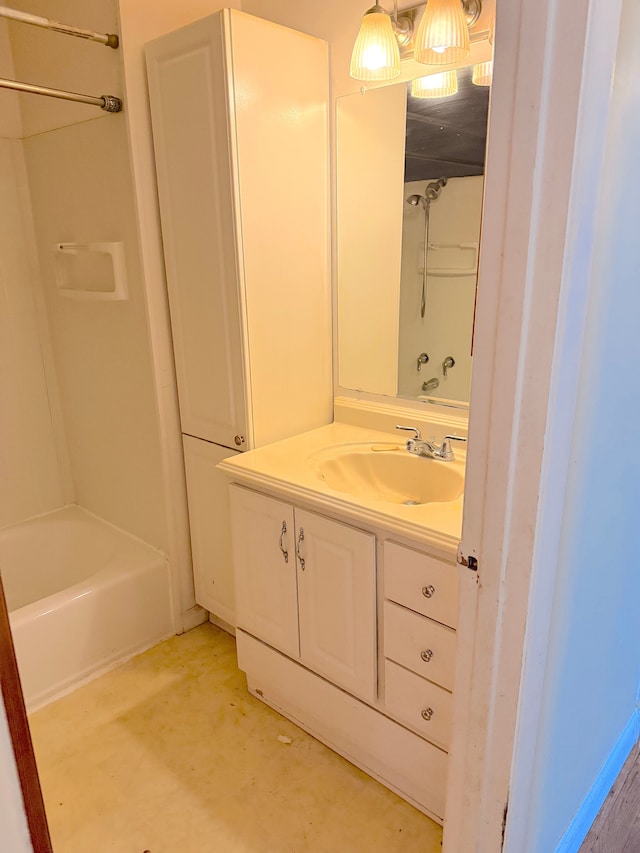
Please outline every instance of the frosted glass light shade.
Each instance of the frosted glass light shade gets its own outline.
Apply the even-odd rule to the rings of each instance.
[[[490,86],[492,81],[493,67],[493,60],[473,65],[472,81],[475,85],[482,86]]]
[[[427,6],[419,25],[415,41],[415,58],[418,62],[431,65],[449,64],[460,61],[469,55],[470,51],[469,35],[466,17],[461,0],[428,0]]]
[[[365,14],[362,20],[360,30],[353,49],[350,68],[350,76],[356,79],[364,81],[374,81],[395,79],[400,73],[400,56],[398,44],[394,34],[390,18],[380,5],[376,5]]]
[[[414,97],[421,98],[437,98],[446,97],[455,94],[458,90],[457,75],[455,71],[449,71],[426,76],[421,78],[413,79],[411,86],[411,93]]]

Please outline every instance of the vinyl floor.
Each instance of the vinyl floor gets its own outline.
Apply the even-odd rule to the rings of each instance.
[[[31,715],[30,722],[55,853],[298,853],[394,853],[441,853],[441,828],[391,792],[250,695],[236,663],[234,638],[208,623],[180,637],[173,637]]]

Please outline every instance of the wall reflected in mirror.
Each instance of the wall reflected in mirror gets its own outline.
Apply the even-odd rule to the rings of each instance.
[[[473,326],[480,234],[489,90],[471,83],[471,68],[458,69],[458,94],[446,98],[426,99],[412,97],[409,83],[397,84],[338,99],[337,117],[338,374],[340,387],[406,398],[468,402],[471,374]]]

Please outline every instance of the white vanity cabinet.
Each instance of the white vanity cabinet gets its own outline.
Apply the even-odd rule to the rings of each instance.
[[[208,460],[267,444],[330,422],[332,406],[328,180],[328,49],[325,41],[234,10],[225,9],[152,41],[146,48],[149,90],[164,253],[182,429],[187,457],[187,483],[197,602],[228,624],[236,624],[232,595],[225,594],[232,585],[228,527],[211,520],[227,497],[226,487],[213,474]]]
[[[375,539],[373,535],[238,486],[230,486],[232,536],[236,591],[237,623],[239,628],[288,655],[358,697],[372,702],[376,695],[376,596]]]
[[[454,557],[447,561],[393,540],[380,528],[361,529],[342,520],[340,513],[330,508],[331,517],[294,502],[271,495],[234,483],[230,488],[232,543],[236,587],[238,660],[252,693],[293,720],[438,821],[443,819],[448,755],[451,733],[455,663],[458,580]],[[233,469],[233,462],[221,465],[228,475]]]

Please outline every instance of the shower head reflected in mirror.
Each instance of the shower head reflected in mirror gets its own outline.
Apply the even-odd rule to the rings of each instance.
[[[424,206],[426,200],[424,196],[418,194],[414,194],[406,199],[407,203],[413,206],[418,206],[421,202]]]
[[[447,183],[447,177],[441,177],[436,181],[428,184],[425,190],[425,194],[428,199],[431,200],[438,198],[444,187]]]
[[[447,184],[447,177],[440,177],[437,181],[431,182],[425,187],[425,195],[415,194],[411,195],[406,199],[407,203],[413,206],[418,206],[420,203],[425,209],[431,201],[437,199],[440,195],[444,186]]]
[[[422,271],[422,286],[420,310],[420,317],[425,318],[427,290],[427,274],[428,260],[429,228],[430,208],[431,202],[439,197],[448,179],[444,176],[435,181],[431,182],[425,186],[425,195],[413,194],[406,199],[407,203],[412,206],[422,205],[424,212],[424,220],[423,264]]]

